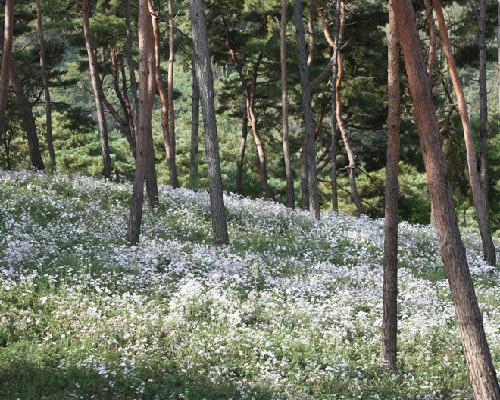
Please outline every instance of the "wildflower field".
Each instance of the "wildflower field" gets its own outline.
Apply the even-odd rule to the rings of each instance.
[[[399,372],[392,376],[381,372],[378,365],[381,318],[383,237],[383,221],[325,212],[318,222],[302,211],[291,211],[280,205],[228,195],[226,199],[231,245],[219,247],[212,246],[208,194],[161,186],[158,213],[145,212],[141,244],[130,248],[125,241],[131,186],[78,176],[0,172],[0,399],[452,399],[472,398],[464,360],[454,320],[454,312],[434,233],[429,227],[400,224]],[[500,274],[487,274],[488,268],[481,260],[481,243],[474,232],[462,232],[495,364],[500,369]]]

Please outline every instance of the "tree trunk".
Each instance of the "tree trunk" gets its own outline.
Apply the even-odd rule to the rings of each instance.
[[[13,35],[14,21],[14,10],[15,4],[14,0],[6,0],[5,3],[4,31],[3,36],[3,46],[2,61],[0,69],[0,135],[4,134],[5,126],[5,112],[7,104],[10,68],[12,56]]]
[[[445,160],[441,148],[436,115],[431,93],[431,87],[423,57],[414,11],[410,0],[393,0],[393,5],[399,40],[404,55],[409,87],[414,106],[416,121],[432,198],[435,208],[436,227],[443,263],[447,274],[454,303],[457,320],[475,398],[483,400],[496,400],[500,398],[500,393],[496,376],[483,326],[483,322],[467,263],[466,255],[458,227],[458,222],[448,181]]]
[[[285,168],[287,186],[286,191],[286,205],[293,209],[295,206],[295,197],[293,175],[289,143],[288,103],[287,82],[287,55],[286,48],[287,40],[286,35],[287,13],[288,0],[281,0],[280,40],[280,54],[281,76],[281,88],[282,110],[282,135],[283,153]]]
[[[208,44],[208,36],[206,28],[205,15],[205,9],[203,0],[190,0],[190,8],[192,27],[193,47],[196,67],[196,75],[200,93],[200,97],[205,130],[206,150],[208,161],[208,169],[212,224],[214,239],[215,244],[225,244],[229,243],[229,238],[227,228],[227,222],[225,214],[218,142],[214,97],[214,83]]]
[[[243,170],[244,158],[246,150],[247,139],[248,133],[248,121],[247,112],[245,108],[244,114],[242,120],[242,125],[240,147],[239,154],[237,164],[236,176],[235,189],[237,194],[242,194]]]
[[[138,106],[137,83],[135,73],[135,67],[133,63],[133,34],[131,12],[131,0],[126,0],[126,5],[125,9],[126,17],[126,25],[127,29],[126,38],[126,54],[128,67],[129,71],[130,81],[130,86],[132,98],[133,108],[133,118],[134,126],[137,127],[138,121]]]
[[[171,150],[171,159],[169,162],[171,165],[171,185],[175,188],[180,187],[178,179],[176,164],[176,146],[175,123],[174,96],[174,63],[175,59],[174,46],[174,18],[173,13],[172,0],[167,0],[167,6],[169,15],[168,19],[169,23],[169,55],[168,66],[167,83],[168,99],[169,121],[169,130]]]
[[[173,137],[169,120],[169,100],[161,74],[161,69],[160,36],[158,18],[154,12],[152,19],[153,19],[153,31],[154,41],[155,57],[156,61],[155,66],[155,74],[156,84],[160,99],[161,105],[161,122],[163,134],[163,138],[166,155],[166,161],[170,179],[170,185],[174,188],[178,188],[179,184],[177,176],[177,172],[175,160],[175,145],[173,142]],[[170,115],[170,119],[172,119],[174,115]]]
[[[400,122],[399,51],[393,9],[390,3],[389,11],[388,56],[388,135],[387,154],[385,200],[384,245],[383,309],[382,341],[381,345],[380,360],[381,367],[391,371],[396,370],[397,342],[397,294],[398,290],[397,279],[398,265],[397,261],[398,251],[398,198],[399,188],[398,184],[400,143]]]
[[[93,41],[92,33],[90,32],[89,21],[89,0],[83,0],[82,8],[83,26],[86,46],[89,62],[89,67],[96,108],[100,136],[103,161],[103,173],[106,179],[111,179],[111,162],[109,146],[108,132],[101,94],[102,88],[102,83],[97,68],[97,63]]]
[[[483,195],[484,206],[487,213],[489,206],[489,180],[488,145],[488,111],[487,88],[487,75],[486,52],[486,0],[480,0],[479,30],[478,37],[479,41],[480,81],[480,178]]]
[[[316,161],[313,117],[311,103],[311,91],[309,77],[309,71],[307,63],[304,26],[302,15],[302,5],[301,0],[294,0],[294,7],[297,44],[298,58],[302,95],[302,101],[304,112],[305,130],[304,151],[304,158],[307,174],[307,183],[309,203],[309,211],[315,218],[319,219],[320,214],[317,182],[316,167]]]
[[[10,64],[10,79],[14,88],[16,97],[16,103],[21,116],[22,126],[26,133],[30,151],[30,157],[33,167],[38,170],[44,170],[45,168],[40,149],[39,140],[37,134],[35,120],[33,116],[32,107],[27,98],[23,88],[22,83],[18,74],[14,59],[11,57]]]
[[[338,78],[336,84],[336,102],[337,122],[348,158],[348,163],[349,179],[352,197],[357,209],[358,215],[364,214],[364,210],[357,187],[356,178],[356,162],[354,153],[351,146],[350,139],[343,121],[342,110],[341,87],[343,76],[342,54],[339,52],[338,59]],[[344,0],[341,0],[340,8],[340,12],[339,43],[342,43],[342,40],[345,27],[345,4]]]
[[[136,168],[133,186],[133,192],[129,222],[128,227],[128,242],[132,245],[139,243],[139,239],[142,217],[142,211],[144,192],[144,182],[148,174],[151,175],[151,171],[147,172],[146,170],[151,168],[151,162],[155,155],[151,155],[152,141],[151,122],[155,91],[155,61],[153,43],[152,20],[150,10],[150,0],[139,0],[139,15],[138,19],[139,35],[139,102],[138,123],[136,131]],[[152,185],[148,190],[148,195],[153,195],[154,188]]]
[[[331,92],[332,104],[330,133],[331,133],[330,157],[331,161],[331,175],[332,197],[332,207],[335,212],[338,212],[337,165],[336,161],[337,147],[337,93],[336,84],[338,76],[338,61],[340,34],[340,8],[341,2],[340,0],[336,0],[335,4],[334,23],[335,39],[333,45],[333,51],[332,58],[333,62],[332,73],[332,87]]]
[[[45,50],[45,43],[43,31],[43,24],[40,0],[36,0],[37,24],[38,35],[40,50],[40,62],[42,83],[44,92],[44,96],[46,117],[46,132],[47,146],[51,162],[51,167],[53,170],[56,166],[56,161],[53,143],[52,126],[52,115],[51,102],[49,90],[49,85],[47,73]]]
[[[307,32],[309,35],[309,52],[307,61],[307,65],[310,67],[314,65],[317,51],[316,46],[317,38],[315,28],[315,22],[317,14],[317,5],[316,1],[312,1],[308,9],[308,15]]]
[[[489,265],[496,266],[496,257],[495,250],[489,225],[489,219],[487,210],[485,206],[483,193],[480,178],[477,169],[477,162],[472,130],[469,119],[467,105],[461,84],[459,80],[458,73],[451,47],[442,8],[439,0],[432,0],[437,17],[443,50],[447,59],[448,67],[456,97],[457,97],[458,107],[464,131],[464,138],[466,146],[467,158],[467,162],[474,206],[476,210],[479,228],[483,245],[484,259]]]
[[[424,0],[424,3],[426,15],[426,19],[428,27],[429,33],[429,50],[427,62],[427,71],[431,79],[432,84],[432,74],[436,58],[436,29],[433,16],[433,11],[431,3],[431,0]]]
[[[191,157],[190,180],[190,185],[192,189],[197,190],[199,185],[199,140],[199,105],[200,99],[198,85],[196,77],[194,57],[192,57],[192,108],[191,135]]]

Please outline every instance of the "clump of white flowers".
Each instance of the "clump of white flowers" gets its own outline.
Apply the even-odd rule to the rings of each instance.
[[[22,370],[30,370],[30,386],[50,397],[50,376],[59,374],[65,397],[175,398],[338,399],[471,398],[466,369],[454,321],[454,311],[432,228],[400,223],[399,361],[400,372],[393,376],[383,374],[377,369],[381,320],[383,221],[326,212],[318,222],[302,211],[291,211],[278,204],[225,195],[231,244],[221,247],[212,246],[208,194],[161,186],[158,213],[145,213],[140,245],[131,248],[124,242],[131,186],[78,176],[0,172],[0,370],[6,371],[16,389],[0,384],[0,393],[23,398]],[[493,360],[500,358],[500,276],[488,274],[490,268],[482,262],[480,240],[474,232],[464,232],[470,268],[475,280]]]

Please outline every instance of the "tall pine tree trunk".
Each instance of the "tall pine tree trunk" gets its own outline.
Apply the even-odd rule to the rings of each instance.
[[[138,244],[139,240],[142,218],[142,212],[144,192],[144,182],[149,179],[151,183],[147,188],[151,207],[157,199],[157,188],[155,194],[156,180],[151,177],[155,176],[154,163],[154,156],[152,144],[152,113],[156,87],[154,45],[150,0],[139,0],[139,15],[138,19],[139,35],[139,67],[138,124],[136,130],[136,168],[133,186],[133,191],[128,229],[128,242],[132,245]],[[153,160],[153,168],[150,166]]]
[[[287,41],[286,37],[287,15],[287,0],[281,0],[280,40],[280,54],[281,76],[281,89],[282,111],[282,137],[283,153],[287,186],[286,191],[286,205],[291,208],[295,208],[295,197],[293,175],[289,142],[288,102],[287,81],[287,53],[286,49]]]
[[[404,56],[409,88],[413,101],[416,120],[426,170],[435,211],[435,224],[440,245],[441,254],[447,275],[455,307],[456,316],[469,373],[471,383],[476,400],[499,400],[500,394],[496,374],[492,361],[484,330],[482,317],[473,286],[467,262],[465,250],[461,238],[451,192],[448,181],[445,161],[440,142],[437,120],[431,92],[431,87],[422,52],[413,8],[411,0],[393,0],[393,6],[399,40]]]
[[[397,345],[397,297],[398,287],[397,283],[398,267],[397,259],[398,253],[398,199],[399,187],[398,183],[400,143],[400,113],[399,52],[394,14],[391,3],[389,9],[388,56],[388,133],[387,156],[385,198],[384,247],[383,309],[382,341],[381,345],[380,362],[382,367],[392,371],[396,369]]]
[[[102,89],[102,85],[97,68],[97,63],[93,41],[92,33],[90,32],[89,19],[89,0],[83,0],[82,9],[83,26],[86,48],[88,56],[92,88],[94,95],[100,136],[103,161],[103,174],[107,179],[111,179],[111,162],[109,146],[108,132],[101,93]]]
[[[130,87],[133,106],[133,119],[134,127],[137,127],[138,121],[138,106],[137,83],[135,73],[135,67],[133,61],[133,33],[131,11],[131,0],[126,0],[125,10],[126,18],[126,52],[127,64],[129,71]]]
[[[14,59],[11,56],[10,63],[10,79],[15,90],[17,108],[20,114],[23,128],[26,133],[29,146],[31,163],[36,170],[44,170],[45,168],[40,149],[39,140],[37,134],[35,120],[33,116],[32,106],[29,102],[27,98],[19,76],[17,70]]]
[[[10,68],[12,55],[14,20],[14,10],[15,4],[14,0],[6,0],[5,3],[4,28],[3,39],[3,50],[0,71],[0,135],[3,135],[5,128],[5,111],[7,106]]]
[[[169,116],[171,120],[173,117],[169,112],[169,99],[163,80],[161,73],[160,35],[158,18],[154,12],[152,19],[153,19],[153,31],[155,55],[155,78],[161,104],[161,123],[163,134],[163,138],[166,155],[166,161],[170,179],[170,185],[174,188],[179,188],[175,158],[175,145],[173,142],[173,137],[169,120]]]
[[[242,128],[241,133],[240,148],[237,163],[236,178],[235,185],[235,189],[236,193],[240,194],[242,193],[243,173],[244,158],[245,156],[247,142],[248,130],[248,122],[247,111],[245,108],[244,114],[242,120]]]
[[[331,170],[332,202],[332,207],[335,212],[338,212],[337,164],[336,160],[337,154],[337,91],[336,84],[338,76],[338,60],[340,41],[340,10],[341,2],[340,0],[336,0],[335,4],[334,23],[335,39],[333,43],[333,52],[332,57],[333,63],[332,70],[331,107],[332,107],[330,128],[331,140],[330,150]]]
[[[208,44],[208,36],[206,26],[204,0],[190,0],[190,8],[192,28],[192,34],[194,47],[193,49],[195,60],[197,81],[199,87],[205,131],[205,144],[208,161],[208,170],[212,225],[215,244],[227,244],[229,240],[224,204],[219,150],[218,143],[214,96],[214,83]]]
[[[197,190],[199,185],[199,106],[200,100],[198,84],[196,79],[196,75],[194,57],[192,57],[192,94],[191,107],[192,111],[191,126],[191,146],[190,185],[192,189]]]
[[[42,83],[44,93],[44,97],[46,117],[46,132],[47,146],[49,153],[51,164],[51,168],[56,168],[56,161],[53,143],[52,126],[52,108],[49,89],[49,84],[47,72],[45,49],[45,42],[43,30],[43,21],[40,0],[35,0],[37,16],[37,27],[40,51],[40,63]]]
[[[472,191],[473,202],[476,210],[479,228],[483,245],[484,259],[489,265],[496,266],[496,255],[489,224],[488,212],[484,200],[483,192],[479,175],[477,169],[477,162],[473,135],[464,94],[458,75],[457,69],[451,47],[442,8],[439,0],[433,0],[433,3],[437,18],[443,48],[447,61],[450,75],[457,100],[460,115],[464,131],[464,138],[466,147],[469,178]]]
[[[316,165],[316,156],[314,134],[314,126],[311,102],[311,90],[309,78],[309,69],[307,63],[304,24],[302,16],[302,4],[301,0],[294,0],[294,12],[297,42],[298,60],[302,94],[302,102],[304,114],[305,130],[305,135],[303,148],[305,169],[307,177],[307,195],[309,202],[308,206],[310,213],[319,220],[320,214],[317,182]]]
[[[488,151],[488,110],[487,87],[487,75],[486,52],[486,0],[480,0],[479,30],[478,34],[480,70],[480,128],[480,178],[484,200],[484,206],[487,213],[489,206],[489,174]]]
[[[175,123],[174,96],[174,64],[175,60],[174,45],[174,21],[172,0],[167,0],[167,5],[169,17],[168,16],[169,36],[169,53],[167,77],[168,104],[169,118],[169,130],[171,151],[169,164],[171,164],[171,184],[174,188],[178,188],[179,186],[178,176],[176,164],[176,146]]]

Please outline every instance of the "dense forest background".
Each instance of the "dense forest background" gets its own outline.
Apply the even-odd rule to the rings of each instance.
[[[269,183],[279,202],[286,201],[286,183],[281,136],[281,95],[279,47],[279,2],[275,0],[212,0],[206,2],[208,30],[215,76],[218,128],[224,190],[252,197],[267,197],[259,180],[259,161],[251,130],[248,134],[241,189],[236,187],[237,167],[245,118],[245,92],[241,77],[256,77],[255,96],[256,127],[266,153]],[[387,136],[387,2],[380,0],[351,0],[346,3],[346,23],[341,51],[343,58],[343,77],[340,90],[345,125],[355,154],[357,184],[366,214],[375,217],[383,217]],[[53,132],[57,171],[93,175],[102,175],[103,161],[82,26],[81,1],[42,0],[48,78],[53,110]],[[205,189],[208,185],[202,128],[199,143],[199,179],[192,175],[191,164],[192,87],[190,22],[187,2],[175,1],[173,5],[175,58],[174,69],[175,128],[178,177],[181,186]],[[457,110],[442,48],[439,44],[433,76],[433,88],[443,147],[460,223],[474,226],[474,212],[468,179],[463,130]],[[33,112],[45,166],[51,165],[45,138],[46,122],[34,1],[18,0],[16,4],[14,35],[14,58],[22,85]],[[114,83],[116,62],[129,74],[126,61],[126,2],[121,0],[90,1],[90,23],[106,100],[118,111],[121,106]],[[429,223],[430,209],[425,173],[407,85],[402,76],[401,121],[401,162],[399,212],[402,219],[421,224]],[[476,138],[479,130],[479,86],[478,1],[443,1],[450,35]],[[497,237],[500,231],[500,175],[500,136],[498,128],[497,53],[496,33],[497,1],[491,0],[487,2],[487,85],[489,112],[490,207],[491,225]],[[331,208],[330,164],[325,162],[330,141],[331,82],[326,78],[313,91],[312,105],[315,124],[319,193],[322,208]],[[290,140],[297,206],[300,205],[300,152],[303,143],[302,108],[294,23],[290,20],[287,27]],[[30,168],[29,147],[12,87],[9,93],[6,118],[6,128],[0,141],[0,169]],[[331,49],[323,35],[321,22],[324,17],[331,31],[333,9],[323,0],[305,6],[311,80],[320,75],[330,61]],[[133,180],[135,167],[134,158],[117,121],[107,107],[106,114],[109,131],[113,180]],[[355,214],[357,208],[351,198],[348,177],[348,160],[342,140],[338,134],[339,210]],[[161,103],[157,96],[153,118],[156,164],[159,183],[169,183],[161,123]],[[168,11],[162,2],[159,10],[162,71],[166,78],[169,50]],[[424,51],[429,50],[429,38],[423,2],[414,0]],[[132,2],[132,35],[137,37],[137,4]],[[239,65],[232,59],[230,49],[237,51]],[[137,49],[134,45],[134,63],[138,62]]]

